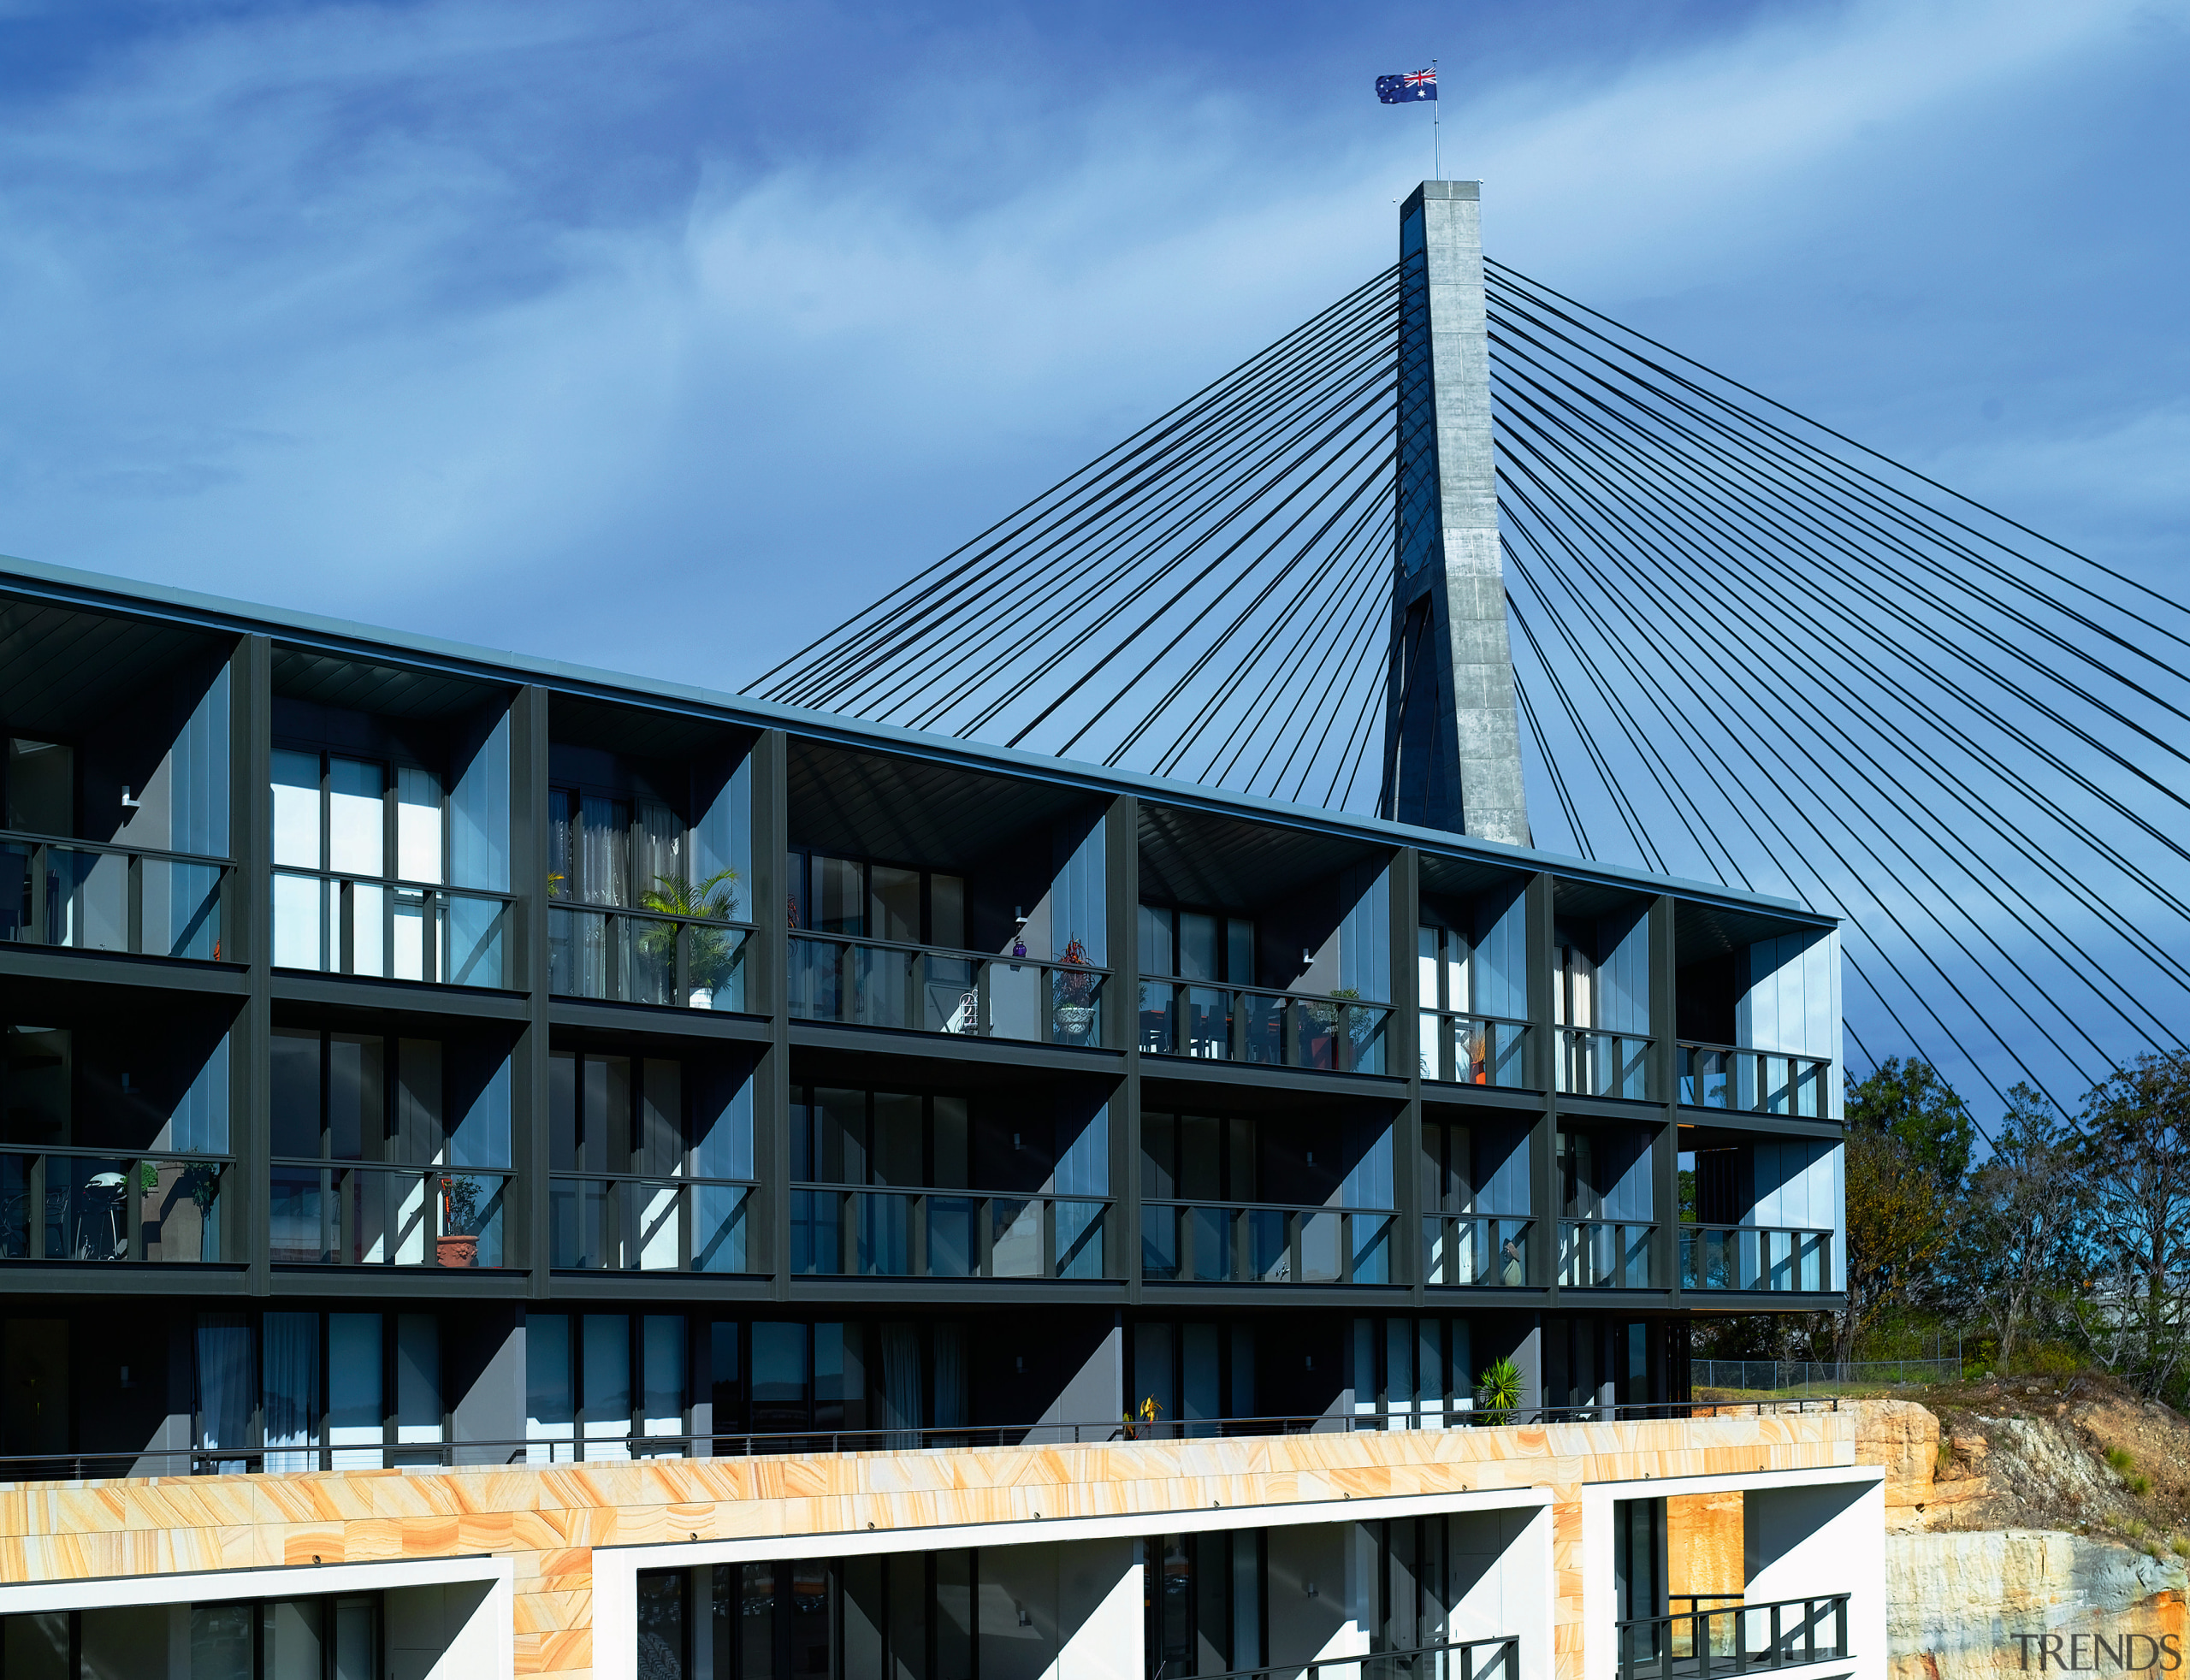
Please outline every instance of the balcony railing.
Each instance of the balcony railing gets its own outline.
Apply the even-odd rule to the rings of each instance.
[[[812,1020],[1088,1047],[1102,1045],[1101,1001],[1110,971],[1092,966],[903,944],[830,934],[793,932],[790,937],[790,1015]]]
[[[1560,1220],[1559,1281],[1563,1288],[1648,1288],[1657,1287],[1653,1257],[1654,1224],[1596,1220]]]
[[[1826,1118],[1832,1064],[1829,1059],[1747,1048],[1684,1042],[1679,1044],[1679,1101],[1684,1106],[1809,1118]]]
[[[548,909],[550,990],[555,995],[665,1007],[737,1011],[746,1008],[745,961],[751,928],[718,919],[672,916],[619,909],[577,908],[557,903]]]
[[[277,868],[272,876],[274,961],[276,966],[341,974],[504,989],[511,985],[509,943],[514,898],[441,885]]]
[[[1536,1084],[1529,1060],[1530,1022],[1508,1018],[1423,1010],[1419,1019],[1421,1078],[1441,1082],[1506,1088],[1528,1088]]]
[[[1432,1285],[1521,1287],[1528,1286],[1528,1239],[1534,1221],[1524,1217],[1431,1216],[1424,1217],[1424,1281]]]
[[[1107,1276],[1105,1247],[1110,1203],[1098,1198],[990,1193],[974,1190],[928,1188],[880,1189],[834,1186],[799,1186],[790,1191],[791,1272],[796,1275],[1099,1281]]]
[[[1840,1594],[1758,1605],[1705,1603],[1713,1594],[1672,1600],[1694,1606],[1664,1616],[1617,1623],[1619,1680],[1710,1680],[1708,1677],[1848,1659],[1850,1655],[1848,1632],[1849,1594]]]
[[[1684,1223],[1679,1227],[1681,1286],[1684,1289],[1760,1292],[1824,1293],[1832,1289],[1831,1252],[1833,1232],[1803,1228]]]
[[[1397,1216],[1393,1210],[1269,1204],[1145,1202],[1142,1210],[1142,1277],[1168,1282],[1382,1284],[1391,1281],[1391,1233]]]
[[[1519,1680],[1518,1639],[1517,1636],[1343,1655],[1327,1654],[1205,1677],[1204,1680]]]
[[[215,961],[222,960],[223,890],[232,868],[226,860],[8,832],[0,833],[0,942]]]
[[[1652,1096],[1648,1053],[1653,1041],[1648,1037],[1586,1028],[1560,1027],[1556,1029],[1558,1088],[1563,1094],[1648,1101]]]
[[[453,1269],[498,1268],[506,1264],[503,1217],[511,1173],[342,1161],[275,1161],[269,1170],[269,1257],[275,1263],[337,1265],[394,1265]]]
[[[222,1238],[221,1192],[231,1160],[204,1156],[133,1155],[83,1151],[0,1151],[0,1259],[102,1262],[216,1263],[228,1258]]]
[[[1352,999],[1144,978],[1139,985],[1139,1045],[1145,1053],[1281,1067],[1376,1074],[1387,1073],[1388,1027],[1393,1011],[1388,1006]]]
[[[553,1175],[550,1179],[550,1266],[565,1269],[741,1273],[749,1269],[749,1215],[755,1185],[749,1181]]]

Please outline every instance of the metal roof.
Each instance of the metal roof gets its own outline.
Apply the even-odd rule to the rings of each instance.
[[[613,701],[636,702],[749,726],[782,729],[818,740],[1083,790],[1135,796],[1175,807],[1288,826],[1317,835],[1415,848],[1446,858],[1555,873],[1566,879],[1619,889],[1660,892],[1826,926],[1838,920],[1790,900],[1376,819],[1213,789],[1199,784],[942,736],[685,684],[546,659],[0,555],[0,592],[28,600],[110,611],[176,626],[267,635],[294,649],[343,656],[387,672],[391,659],[425,672],[490,683],[530,683]]]

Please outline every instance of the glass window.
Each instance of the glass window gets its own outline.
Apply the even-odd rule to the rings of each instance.
[[[190,1611],[190,1680],[253,1680],[255,1606],[243,1604],[191,1606]],[[8,1674],[15,1674],[11,1651]],[[65,1623],[65,1617],[53,1618]]]
[[[380,1446],[384,1438],[382,1387],[382,1328],[381,1314],[339,1312],[328,1315],[327,1441],[333,1452],[333,1468],[378,1468],[382,1461]]]
[[[317,1312],[267,1311],[263,1317],[262,1402],[267,1447],[309,1448],[317,1445],[320,1413],[320,1369],[319,1316]],[[268,1452],[264,1467],[269,1474],[315,1470],[320,1467],[317,1451]]]
[[[1210,914],[1181,910],[1178,916],[1178,974],[1182,979],[1214,980],[1221,978],[1218,967],[1216,918]]]
[[[757,1433],[781,1433],[808,1427],[808,1328],[802,1324],[761,1322],[751,1326],[752,1377],[751,1386],[752,1429]]]
[[[966,890],[963,878],[953,874],[934,873],[929,877],[931,926],[927,943],[938,947],[958,949],[967,949],[965,901]]]
[[[684,1433],[683,1409],[685,1384],[685,1322],[681,1315],[648,1315],[642,1322],[642,1416],[646,1436],[678,1436]]]
[[[275,1601],[263,1606],[263,1680],[323,1680],[322,1633],[323,1601],[314,1599]]]
[[[915,944],[921,942],[920,878],[918,871],[877,864],[869,868],[869,937],[901,943]]]
[[[575,791],[558,787],[550,791],[549,858],[548,896],[558,898],[574,898],[577,896],[576,843],[578,823],[578,799]]]
[[[443,878],[443,812],[440,779],[432,772],[405,765],[397,769],[397,878],[405,880],[440,884]]]
[[[448,802],[451,879],[456,886],[506,892],[510,886],[510,776],[509,766],[510,720],[506,712],[499,717],[482,745],[459,774]]]
[[[527,1312],[525,1319],[527,1381],[527,1437],[532,1440],[569,1440],[575,1417],[569,1316],[562,1314]]]
[[[668,806],[657,801],[641,800],[636,806],[637,823],[634,838],[636,873],[636,890],[638,902],[643,903],[649,894],[666,896],[677,902],[688,896],[683,890],[689,884],[684,856],[685,833],[683,823]]]
[[[583,1391],[587,1437],[618,1438],[629,1435],[632,1414],[631,1351],[629,1318],[624,1314],[586,1314],[583,1319]]]
[[[867,899],[861,865],[853,861],[816,855],[812,859],[813,928],[816,931],[862,938],[867,931],[865,915]]]
[[[682,1068],[678,1062],[649,1058],[642,1063],[632,1171],[653,1177],[680,1175],[684,1170]]]
[[[320,1034],[277,1030],[270,1037],[271,1147],[273,1155],[283,1156],[318,1156],[321,1153]]]
[[[755,1176],[753,1164],[753,1102],[750,1079],[741,1080],[725,1107],[695,1137],[692,1152],[692,1171],[696,1177],[749,1179]],[[803,1177],[802,1168],[795,1164],[791,1176]]]
[[[719,1434],[741,1432],[746,1426],[743,1399],[741,1323],[719,1320],[710,1326],[710,1377],[713,1407],[713,1428]]]
[[[334,1159],[364,1159],[369,1151],[376,1156],[385,1135],[385,1113],[382,1080],[383,1044],[380,1038],[331,1033],[328,1041],[328,1152]]]
[[[378,763],[334,756],[329,760],[328,814],[328,867],[334,872],[378,877],[385,872],[385,771]]]
[[[577,898],[587,902],[613,906],[629,904],[630,807],[626,802],[587,794],[582,798],[582,817],[577,857]]]
[[[442,1437],[443,1414],[439,1324],[431,1314],[402,1314],[397,1317],[395,1405],[398,1440],[405,1443],[439,1442]]]
[[[273,858],[276,865],[317,870],[322,867],[321,760],[318,754],[275,748],[272,754]]]

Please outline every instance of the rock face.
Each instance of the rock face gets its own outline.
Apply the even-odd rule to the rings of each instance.
[[[1995,1531],[1890,1534],[1885,1545],[1890,1659],[1893,1680],[1969,1680],[2071,1666],[2104,1674],[2148,1667],[2156,1676],[2180,1666],[2185,1649],[2184,1571],[2179,1565],[2152,1559],[2124,1545],[2057,1532]],[[2113,1653],[2130,1634],[2144,1636],[2123,1659],[2098,1649],[2086,1636],[2071,1648],[2069,1636],[2104,1636]],[[2061,1635],[2063,1642],[2049,1647],[2017,1636]],[[2148,1643],[2166,1636],[2169,1646]]]
[[[2017,1511],[2109,1510],[2128,1498],[2121,1478],[2060,1417],[1977,1419],[1942,1441],[1939,1419],[1924,1406],[1900,1400],[1858,1401],[1857,1460],[1887,1470],[1885,1564],[1890,1659],[1894,1680],[1963,1680],[2065,1668],[2108,1674],[2130,1671],[2174,1673],[2190,1658],[2186,1636],[2185,1570],[2177,1560],[2155,1559],[2120,1541],[2012,1523]]]

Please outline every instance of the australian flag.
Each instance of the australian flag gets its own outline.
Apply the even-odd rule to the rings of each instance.
[[[1381,75],[1376,84],[1377,96],[1382,103],[1391,104],[1436,100],[1437,97],[1435,69],[1429,68],[1406,74]]]

